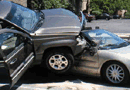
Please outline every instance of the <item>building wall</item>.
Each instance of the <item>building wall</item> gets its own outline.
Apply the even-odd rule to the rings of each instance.
[[[82,3],[82,11],[86,10],[86,8],[87,0],[83,0]]]
[[[126,10],[118,10],[117,14],[123,18],[124,18],[124,14],[128,11]]]
[[[19,4],[24,6],[27,7],[27,0],[9,0],[7,1],[12,1]]]
[[[82,0],[82,11],[86,10],[87,9],[88,13],[89,15],[91,10],[90,7],[90,0]]]

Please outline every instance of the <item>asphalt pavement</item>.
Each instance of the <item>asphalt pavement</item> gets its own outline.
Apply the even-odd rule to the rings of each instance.
[[[99,26],[100,29],[104,29],[114,33],[130,33],[130,19],[111,19],[109,20],[93,20],[93,21],[89,23],[88,21],[87,26],[88,27],[92,27],[94,30],[96,26]]]

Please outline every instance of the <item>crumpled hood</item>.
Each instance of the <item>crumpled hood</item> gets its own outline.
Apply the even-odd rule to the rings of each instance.
[[[45,18],[43,22],[44,22],[42,26],[36,31],[35,30],[36,35],[41,34],[54,34],[63,35],[61,34],[67,35],[71,34],[72,35],[78,35],[80,33],[81,29],[80,21],[79,20],[77,16],[78,15],[76,15],[70,11],[65,9],[60,8],[58,9],[53,9],[43,10],[41,11],[45,14]]]

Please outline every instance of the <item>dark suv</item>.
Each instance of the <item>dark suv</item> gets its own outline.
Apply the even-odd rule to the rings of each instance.
[[[22,75],[32,63],[35,64],[40,64],[44,65],[50,70],[56,73],[62,73],[66,72],[73,66],[74,62],[74,56],[75,56],[82,52],[85,47],[86,43],[86,40],[81,36],[80,35],[81,27],[82,27],[77,16],[73,13],[67,10],[61,8],[57,9],[51,9],[47,10],[35,11],[29,9],[17,4],[7,1],[0,1],[0,28],[1,26],[0,33],[0,59],[1,57],[0,64],[0,69],[5,68],[7,69],[9,75],[13,86]]]

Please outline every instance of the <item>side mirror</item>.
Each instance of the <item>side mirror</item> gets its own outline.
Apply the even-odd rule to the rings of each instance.
[[[93,47],[90,48],[90,55],[93,56],[95,55],[95,52],[96,54],[99,48],[100,43],[101,45],[102,40],[97,40],[95,41],[96,40],[91,41],[95,43]]]

